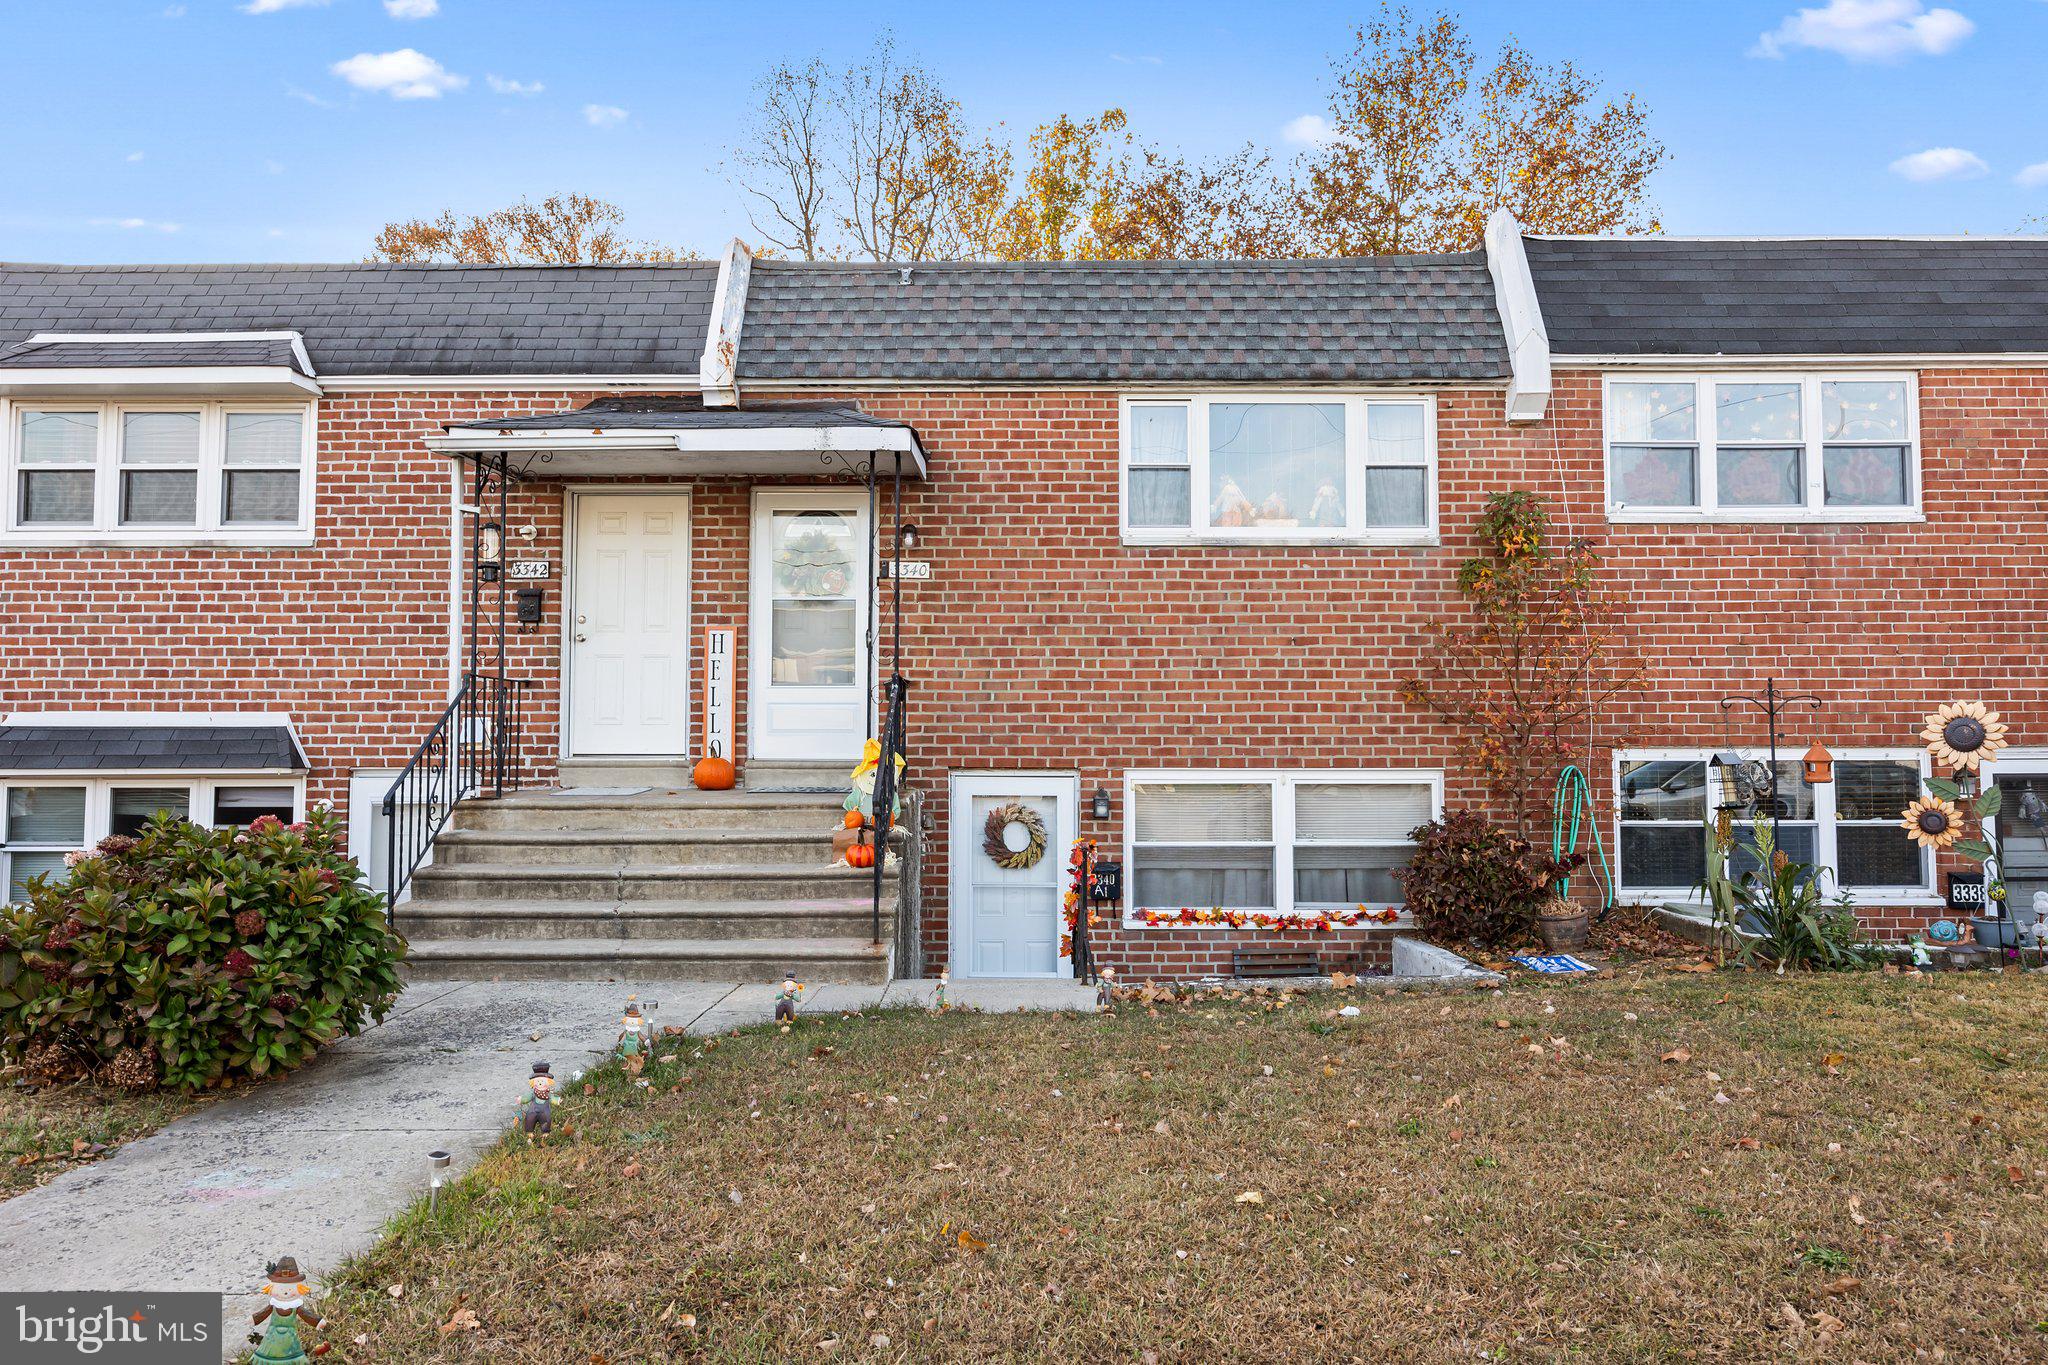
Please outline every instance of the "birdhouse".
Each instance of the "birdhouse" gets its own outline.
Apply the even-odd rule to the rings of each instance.
[[[1803,760],[1803,774],[1805,782],[1810,785],[1830,783],[1833,779],[1833,756],[1821,743],[1816,742],[1805,754]]]

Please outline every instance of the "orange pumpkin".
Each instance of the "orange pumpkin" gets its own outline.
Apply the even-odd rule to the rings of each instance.
[[[852,845],[846,850],[845,859],[848,865],[855,868],[873,868],[875,861],[875,850],[872,845],[861,843]]]
[[[844,814],[843,827],[849,829],[860,829],[865,822],[859,810],[849,810]]]
[[[736,784],[736,771],[731,761],[719,755],[715,749],[697,762],[692,771],[692,781],[697,788],[703,790],[732,790]]]

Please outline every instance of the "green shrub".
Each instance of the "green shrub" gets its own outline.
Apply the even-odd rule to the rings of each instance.
[[[1745,931],[1736,935],[1738,958],[1746,966],[1762,960],[1779,970],[1855,970],[1876,965],[1882,953],[1864,934],[1844,891],[1831,900],[1825,895],[1821,870],[1792,858],[1775,847],[1772,826],[1760,816],[1752,822],[1752,846],[1758,865],[1729,878],[1720,841],[1710,835],[1708,873],[1702,887],[1723,929]]]
[[[190,1091],[232,1077],[260,1077],[300,1066],[326,1044],[382,1018],[399,989],[396,967],[405,945],[388,925],[381,896],[361,886],[357,866],[340,852],[340,827],[330,812],[319,811],[308,821],[288,826],[268,815],[244,829],[210,829],[165,815],[153,820],[137,838],[111,837],[75,861],[68,882],[30,879],[28,903],[0,911],[0,1051],[43,1080],[89,1074],[132,1088],[146,1088],[151,1081]]]
[[[1407,906],[1426,937],[1443,942],[1475,941],[1490,947],[1518,941],[1533,931],[1540,906],[1553,895],[1554,886],[1585,860],[1579,853],[1559,861],[1473,811],[1455,812],[1412,831],[1415,853],[1399,875],[1405,888]]]

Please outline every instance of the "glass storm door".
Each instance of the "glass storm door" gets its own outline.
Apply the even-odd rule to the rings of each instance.
[[[2008,894],[2008,912],[2023,921],[2032,916],[2036,894],[2048,895],[2048,763],[2025,759],[1993,762],[1983,769],[2001,797],[2001,808],[1991,823],[2001,844],[2004,858],[2003,874]],[[2048,900],[2042,901],[2042,918],[2048,919]]]
[[[569,748],[571,755],[684,756],[688,753],[689,685],[688,495],[662,494],[577,495],[570,631]]]
[[[950,964],[954,974],[964,977],[1051,977],[1071,975],[1071,959],[1059,955],[1068,858],[1077,822],[1078,780],[1070,775],[957,775],[953,784],[950,839],[951,873]],[[1020,820],[1000,818],[1014,807],[1034,812],[1043,830],[1044,847],[1036,862],[1027,867],[1004,867],[988,851],[987,842],[992,836],[1010,856],[1030,850],[1028,826]]]
[[[833,490],[759,492],[755,505],[749,670],[752,696],[750,757],[772,761],[855,762],[867,731],[869,692],[867,633],[871,601],[869,528],[865,493]]]

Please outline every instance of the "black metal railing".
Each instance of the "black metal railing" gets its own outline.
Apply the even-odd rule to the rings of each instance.
[[[871,933],[873,943],[881,944],[881,907],[884,872],[897,803],[901,788],[895,759],[904,756],[907,699],[910,683],[896,674],[886,683],[887,698],[880,738],[881,759],[876,775],[874,798],[875,855],[872,878]]]
[[[1070,936],[1073,978],[1081,982],[1092,982],[1096,979],[1089,926],[1093,902],[1095,848],[1092,840],[1077,845],[1069,863],[1070,891],[1074,898]]]
[[[461,799],[487,791],[496,796],[519,786],[518,759],[523,718],[522,696],[527,682],[495,674],[465,672],[450,701],[381,800],[380,813],[384,821],[387,907],[395,923],[397,902]]]

